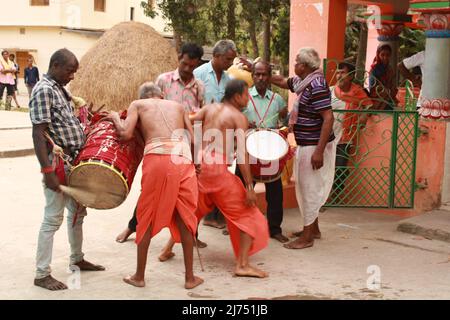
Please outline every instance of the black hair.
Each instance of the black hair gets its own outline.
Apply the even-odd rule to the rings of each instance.
[[[226,85],[225,92],[224,96],[222,101],[228,101],[232,99],[236,94],[242,95],[244,92],[245,88],[248,88],[248,85],[246,81],[242,80],[241,80],[236,79],[232,80]]]
[[[15,59],[15,55],[13,54],[8,55],[11,57],[9,58],[13,57],[11,58]]]
[[[261,64],[265,65],[268,69],[269,75],[272,75],[272,68],[271,64],[265,61],[259,61],[255,63],[253,63],[252,68],[252,76],[255,72],[257,64]]]
[[[181,59],[186,53],[190,59],[196,59],[201,60],[201,59],[203,56],[204,52],[203,48],[194,43],[186,43],[181,47],[180,58]]]
[[[338,65],[338,69],[342,69],[346,68],[348,71],[348,73],[353,75],[355,72],[355,68],[356,70],[355,66],[347,62],[340,62]]]
[[[64,48],[64,49],[57,50],[51,57],[50,59],[49,68],[52,68],[54,65],[56,63],[63,66],[67,65],[67,64],[73,60],[70,59],[74,59],[78,62],[75,55],[70,51],[68,49]]]

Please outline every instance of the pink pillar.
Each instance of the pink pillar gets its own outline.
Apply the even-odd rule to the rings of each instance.
[[[294,68],[296,55],[299,49],[303,47],[312,47],[317,50],[321,58],[342,60],[344,56],[345,35],[347,6],[347,0],[291,0],[290,37],[290,76],[294,76]],[[292,94],[289,105],[292,106],[294,96]]]

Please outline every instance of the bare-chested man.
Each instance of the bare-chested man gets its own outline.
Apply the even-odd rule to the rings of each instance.
[[[194,276],[193,269],[193,241],[197,227],[197,219],[195,215],[197,204],[198,191],[196,174],[192,159],[191,149],[183,134],[184,129],[193,134],[192,128],[188,115],[181,104],[172,101],[162,100],[161,89],[152,83],[145,83],[141,89],[149,91],[147,95],[154,99],[137,100],[130,105],[126,119],[121,121],[118,114],[114,112],[108,117],[116,126],[119,137],[124,140],[130,140],[138,122],[146,143],[143,166],[142,189],[137,208],[137,218],[139,222],[136,230],[137,256],[137,268],[136,273],[123,279],[126,283],[138,287],[145,287],[145,272],[148,250],[151,239],[165,227],[169,227],[172,236],[176,242],[182,241],[185,267],[185,289],[192,289],[204,282],[201,278]]]
[[[249,165],[248,154],[245,149],[245,133],[248,128],[247,118],[240,111],[248,105],[248,86],[246,82],[241,80],[232,80],[226,87],[223,103],[207,105],[190,119],[195,122],[200,120],[203,124],[203,141],[202,150],[201,171],[198,177],[199,198],[198,207],[196,215],[199,220],[216,205],[225,216],[236,259],[235,275],[263,278],[269,275],[265,272],[249,265],[249,256],[261,250],[267,246],[269,238],[269,233],[266,219],[256,206],[256,197]],[[227,165],[235,150],[234,137],[237,142],[237,160],[245,182],[245,187],[237,176],[228,171]],[[170,242],[166,247],[165,255],[170,255],[172,247]]]

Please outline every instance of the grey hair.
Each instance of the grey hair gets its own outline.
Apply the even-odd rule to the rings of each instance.
[[[215,45],[213,49],[213,56],[219,55],[223,55],[227,53],[230,50],[237,52],[237,48],[235,43],[231,40],[219,40]]]
[[[158,97],[158,98],[162,96],[162,92],[159,86],[158,86],[152,82],[146,82],[140,86],[139,91],[139,99],[148,99],[156,97]]]
[[[300,49],[296,57],[298,63],[304,64],[309,67],[315,70],[320,68],[321,66],[321,60],[317,51],[314,49],[310,47],[305,47]]]

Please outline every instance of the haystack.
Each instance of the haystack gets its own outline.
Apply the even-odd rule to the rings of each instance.
[[[176,51],[169,42],[160,35],[151,27],[143,23],[131,22],[125,22],[117,25],[105,33],[87,53],[82,57],[78,71],[75,75],[75,80],[71,82],[70,88],[73,95],[81,97],[89,103],[93,103],[97,107],[104,105],[106,110],[113,110],[117,111],[127,109],[131,102],[137,99],[138,86],[147,81],[155,81],[158,75],[175,69],[178,63]]]

